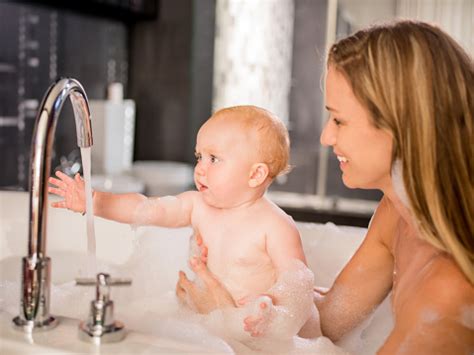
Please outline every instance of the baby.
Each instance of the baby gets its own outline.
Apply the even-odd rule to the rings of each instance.
[[[93,198],[93,209],[96,216],[129,224],[174,227],[192,226],[195,234],[199,236],[207,247],[205,255],[208,268],[225,286],[235,300],[255,298],[269,291],[283,273],[287,272],[295,259],[306,265],[299,233],[293,219],[267,198],[265,193],[275,177],[288,171],[289,149],[289,137],[285,126],[280,120],[264,109],[252,106],[238,106],[220,110],[204,123],[198,132],[195,152],[197,163],[193,174],[197,191],[188,191],[178,195],[159,198],[148,198],[140,194],[116,194],[94,191]],[[73,179],[60,172],[56,172],[58,179],[51,177],[49,181],[53,186],[48,191],[60,196],[65,200],[51,203],[53,207],[67,208],[82,214],[85,210],[84,184],[79,174]],[[273,297],[273,302],[278,305],[278,297]]]

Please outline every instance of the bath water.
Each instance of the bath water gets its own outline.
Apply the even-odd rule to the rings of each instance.
[[[95,277],[97,272],[96,261],[96,245],[94,221],[93,202],[92,190],[91,181],[91,147],[81,148],[81,154],[83,166],[83,174],[85,185],[86,209],[87,233],[87,242],[88,260],[87,265],[86,272],[88,276]]]
[[[358,355],[375,354],[393,327],[389,297],[379,308],[358,327],[335,345],[325,337],[307,340],[297,337],[281,341],[272,337],[268,339],[252,339],[245,333],[238,312],[246,310],[218,310],[207,316],[198,315],[179,306],[174,292],[179,270],[183,270],[191,277],[190,271],[187,266],[189,241],[192,229],[169,229],[154,227],[141,227],[132,232],[123,227],[127,237],[137,239],[129,257],[117,264],[98,259],[98,270],[109,273],[114,277],[132,278],[132,287],[112,287],[112,294],[116,319],[125,323],[127,329],[175,340],[184,343],[204,344],[211,349],[231,347],[218,353],[268,354],[273,353],[341,354],[349,352]],[[299,224],[304,249],[317,286],[329,287],[338,273],[360,244],[363,230],[342,228],[329,224],[323,225]],[[50,253],[56,267],[52,267],[51,314],[77,319],[87,319],[89,303],[94,297],[94,288],[75,286],[73,281],[86,261],[86,257],[79,249],[68,252],[59,249]],[[20,289],[17,271],[20,267],[20,258],[15,256],[0,261],[0,308],[13,316],[17,314]],[[112,234],[118,238],[122,232],[121,228],[104,234],[104,238]],[[308,279],[304,272],[289,280]],[[291,297],[291,284],[282,287]],[[66,239],[58,237],[52,247]],[[18,238],[4,239],[17,244]],[[62,211],[56,211],[59,217],[63,217]],[[74,235],[81,235],[74,229]],[[466,322],[472,323],[467,316]],[[80,225],[81,219],[76,219]]]

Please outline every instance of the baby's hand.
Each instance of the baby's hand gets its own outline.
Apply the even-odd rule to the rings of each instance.
[[[244,330],[250,333],[254,337],[259,337],[265,334],[266,331],[274,316],[275,309],[271,297],[267,295],[261,295],[255,302],[255,307],[254,311],[255,315],[249,316],[244,319]],[[242,304],[242,302],[240,301],[237,303]]]
[[[64,198],[62,201],[51,203],[51,206],[57,208],[65,208],[75,212],[84,213],[85,211],[85,186],[83,181],[79,174],[75,175],[74,179],[59,171],[56,171],[56,175],[59,179],[52,177],[49,178],[49,183],[56,187],[48,186],[48,192],[52,193]]]

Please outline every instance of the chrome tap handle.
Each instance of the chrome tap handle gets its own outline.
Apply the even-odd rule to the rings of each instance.
[[[109,286],[129,286],[132,284],[132,280],[129,278],[111,278],[109,277],[107,282]],[[75,278],[76,286],[93,286],[97,285],[99,275],[101,275],[101,273],[99,273],[97,278],[96,279],[90,278]],[[103,275],[109,275],[107,274],[103,273],[105,274]]]
[[[125,286],[131,285],[131,279],[112,279],[109,274],[103,273],[98,273],[95,281],[89,278],[76,278],[76,285],[85,286],[96,285],[96,295],[95,300],[91,301],[90,315],[87,321],[81,322],[79,327],[80,331],[79,335],[81,340],[97,343],[104,342],[113,342],[121,340],[125,335],[124,330],[124,326],[121,322],[114,320],[114,303],[110,298],[110,285]]]

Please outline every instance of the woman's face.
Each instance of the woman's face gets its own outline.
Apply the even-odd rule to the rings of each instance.
[[[325,103],[330,116],[321,134],[321,144],[332,147],[335,154],[339,160],[344,184],[350,188],[377,189],[385,191],[391,187],[390,173],[391,169],[392,137],[390,133],[384,130],[376,128],[371,122],[368,110],[358,101],[345,77],[332,66],[329,66],[326,81],[326,94]]]

